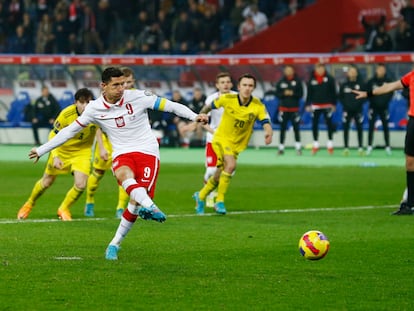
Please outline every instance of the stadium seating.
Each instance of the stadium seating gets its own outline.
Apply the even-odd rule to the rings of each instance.
[[[67,90],[66,92],[65,90],[62,96],[58,101],[61,109],[63,109],[70,105],[74,103],[75,99],[72,91]]]
[[[200,83],[193,81],[187,81],[171,80],[170,82],[172,91],[173,90],[180,90],[181,93],[185,100],[190,101],[192,101],[194,88],[198,87],[202,89],[203,89],[203,87]]]
[[[168,97],[166,98],[171,98],[171,91],[172,91],[168,82],[166,81],[146,80],[142,81],[140,81],[140,86],[141,84],[142,89],[150,90],[155,94],[159,96]]]
[[[40,80],[15,80],[13,83],[13,90],[15,94],[19,94],[21,92],[26,92],[30,97],[30,98],[34,99],[40,96],[41,95],[42,81]]]
[[[407,112],[408,108],[407,99],[403,97],[401,91],[399,92],[395,92],[393,99],[390,103],[389,107],[390,121],[390,128],[399,129],[405,129],[407,122]]]
[[[72,81],[68,79],[69,80],[45,80],[43,81],[44,85],[48,87],[50,91],[50,93],[54,95],[57,98],[62,98],[67,90],[72,90],[77,89]]]
[[[18,126],[25,127],[30,126],[30,122],[26,122],[25,119],[25,110],[27,106],[31,104],[30,96],[29,96],[28,92],[22,91],[21,91],[12,102],[10,106],[10,110],[8,111],[7,118],[7,122],[2,126]]]

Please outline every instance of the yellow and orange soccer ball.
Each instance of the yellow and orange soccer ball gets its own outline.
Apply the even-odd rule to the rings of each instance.
[[[316,230],[312,230],[303,234],[299,241],[299,251],[303,257],[309,260],[319,260],[325,257],[329,250],[330,244],[328,238],[321,232]]]

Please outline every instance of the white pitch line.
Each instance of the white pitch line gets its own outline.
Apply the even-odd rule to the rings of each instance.
[[[322,212],[336,211],[359,210],[379,209],[394,208],[399,207],[396,205],[385,205],[381,206],[370,206],[348,207],[322,208],[293,209],[271,210],[244,211],[227,212],[227,215],[234,215],[257,214],[267,214],[290,213]],[[0,224],[12,224],[35,223],[40,223],[63,222],[58,219],[28,219],[24,220],[12,219],[0,219]],[[190,214],[166,215],[170,218],[195,217],[200,217],[221,216],[214,213],[208,213],[201,215],[197,215],[193,213]],[[113,218],[81,218],[77,219],[73,219],[72,221],[90,221],[113,220]]]
[[[295,213],[316,212],[335,211],[358,210],[379,209],[392,208],[399,207],[396,205],[386,205],[382,206],[370,206],[348,207],[324,208],[318,208],[296,209],[270,210],[245,211],[227,212],[227,215],[233,215],[254,214],[266,214],[289,213]],[[212,216],[221,216],[212,212],[207,214],[200,215],[192,214],[168,215],[169,218],[184,217],[189,217]]]
[[[61,220],[53,218],[54,219],[27,219],[23,220],[15,219],[7,219],[1,220],[0,218],[0,224],[10,224],[37,223],[45,223],[58,222],[62,222]],[[89,221],[106,220],[110,218],[80,218],[78,219],[74,219],[71,221]]]
[[[62,256],[60,257],[53,257],[53,259],[58,260],[82,260],[82,258],[77,256],[64,257]]]

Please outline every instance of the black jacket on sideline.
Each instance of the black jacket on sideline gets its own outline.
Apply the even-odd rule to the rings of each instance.
[[[393,96],[394,92],[391,92],[386,94],[373,96],[369,98],[370,108],[372,109],[379,110],[383,110],[388,109],[389,103],[391,100]],[[389,83],[393,81],[392,80],[386,76],[382,78],[380,78],[374,77],[367,82],[367,90],[373,90],[381,86],[385,83]]]
[[[366,99],[356,99],[356,95],[351,90],[360,90],[365,89],[364,83],[360,80],[354,81],[350,81],[348,78],[345,82],[340,85],[339,99],[343,107],[343,110],[349,112],[362,112],[363,105]]]
[[[293,79],[288,79],[285,77],[279,80],[276,86],[276,95],[279,100],[279,110],[284,111],[282,108],[288,108],[284,110],[287,111],[299,111],[300,100],[303,95],[303,88],[302,81],[295,75]],[[285,95],[285,90],[289,90],[293,91],[293,95],[289,96],[290,95]]]
[[[336,83],[334,78],[330,75],[326,73],[324,77],[322,78],[322,82],[319,84],[317,79],[314,72],[313,72],[309,81],[308,80],[307,89],[308,92],[307,97],[307,102],[306,100],[307,105],[328,104],[336,105],[337,94],[336,93]]]

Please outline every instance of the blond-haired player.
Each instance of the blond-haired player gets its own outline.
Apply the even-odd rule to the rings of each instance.
[[[204,107],[200,113],[205,113],[212,109],[218,109],[222,107],[224,109],[222,117],[218,127],[215,131],[212,141],[212,146],[214,151],[217,156],[217,169],[213,176],[210,177],[204,187],[198,192],[194,193],[193,197],[196,202],[196,212],[201,215],[204,211],[205,200],[208,194],[217,188],[217,196],[215,205],[215,209],[218,214],[226,214],[226,209],[224,203],[225,195],[236,167],[238,156],[247,146],[251,136],[256,119],[262,124],[265,134],[265,144],[271,144],[273,132],[270,123],[269,115],[263,103],[258,98],[251,96],[256,86],[256,78],[249,74],[245,74],[238,78],[238,94],[225,94],[214,100],[210,106]]]
[[[88,217],[94,217],[95,194],[99,185],[100,180],[102,179],[106,171],[111,169],[112,165],[112,146],[106,134],[105,135],[99,128],[96,135],[96,142],[93,160],[93,168],[88,180],[86,192],[86,201],[84,215]],[[116,217],[120,219],[125,208],[129,201],[129,196],[123,188],[119,184],[118,189],[118,202],[116,206]],[[125,82],[125,89],[135,89],[135,79],[133,71],[127,67],[120,68],[124,74]]]
[[[57,175],[73,173],[74,178],[74,185],[67,193],[57,212],[60,219],[66,221],[72,220],[70,208],[83,193],[86,186],[91,166],[91,159],[92,147],[97,127],[93,124],[89,124],[73,137],[57,148],[50,152],[44,173],[41,179],[36,182],[28,199],[19,211],[17,217],[19,219],[26,219],[29,215],[37,200],[54,182]],[[78,90],[75,94],[75,103],[62,110],[55,121],[54,126],[49,136],[49,140],[79,117],[83,112],[89,101],[93,99],[93,93],[89,90],[84,88]]]

